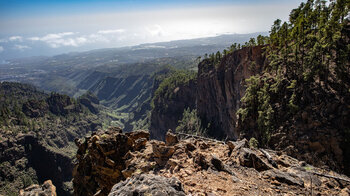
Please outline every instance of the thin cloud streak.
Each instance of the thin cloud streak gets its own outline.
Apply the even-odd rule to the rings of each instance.
[[[15,46],[14,44],[14,49],[22,51],[27,49],[31,49],[32,48],[26,45],[20,45],[16,44]]]
[[[21,36],[11,36],[9,39],[9,41],[17,41],[21,42],[23,39],[23,37]]]
[[[124,33],[125,31],[125,29],[116,29],[112,30],[101,30],[96,33],[100,34],[113,34]]]

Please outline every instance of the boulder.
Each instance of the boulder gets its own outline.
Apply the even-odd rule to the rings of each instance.
[[[272,166],[264,160],[254,151],[250,149],[246,148],[243,148],[239,150],[238,155],[238,159],[241,166],[249,167],[254,168],[258,171],[263,171],[267,170],[272,169]]]
[[[197,148],[196,147],[193,143],[189,142],[187,142],[186,145],[186,149],[189,151],[193,151]]]
[[[225,143],[228,145],[230,152],[232,152],[235,148],[236,145],[235,144],[233,141],[229,141]]]
[[[150,133],[148,131],[144,130],[138,130],[131,132],[125,134],[131,139],[134,140],[136,140],[140,138],[144,138],[148,140],[150,135]]]
[[[169,158],[174,154],[175,150],[176,149],[172,146],[167,146],[162,142],[156,142],[152,144],[152,148],[154,159],[158,165],[163,166],[165,166]]]
[[[19,195],[22,196],[56,196],[56,187],[53,185],[51,180],[47,180],[40,186],[36,184],[34,184],[24,189],[20,190],[20,191]]]
[[[210,161],[214,168],[218,171],[223,171],[229,174],[234,175],[234,174],[231,170],[227,165],[223,163],[223,161],[219,159],[216,155],[212,155],[211,161]]]
[[[169,130],[166,135],[165,139],[166,141],[166,145],[170,146],[173,145],[177,144],[178,143],[178,139],[176,135],[172,133],[171,134],[171,130]]]
[[[289,185],[296,185],[302,187],[304,187],[304,183],[302,179],[301,179],[297,176],[294,174],[285,172],[278,170],[274,169],[272,170],[265,171],[261,174],[264,176],[266,176],[272,179],[272,180],[276,180],[282,183],[285,183]]]
[[[235,141],[235,145],[233,149],[235,150],[239,150],[241,148],[249,148],[249,144],[248,140],[244,138],[245,139],[240,140],[236,142]]]
[[[208,161],[207,161],[205,156],[201,153],[196,153],[193,158],[193,162],[195,163],[197,167],[203,170],[207,170],[209,167],[209,165]]]
[[[222,171],[224,168],[224,164],[222,162],[217,156],[213,155],[212,154],[211,163],[214,167],[216,169],[219,171]]]
[[[130,196],[134,195],[143,196],[153,195],[162,196],[185,196],[184,190],[182,184],[176,177],[168,178],[151,174],[141,174],[128,179],[124,181],[114,185],[108,196],[118,196],[123,195]]]

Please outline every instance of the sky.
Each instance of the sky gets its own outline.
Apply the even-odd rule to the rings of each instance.
[[[51,55],[76,51],[83,51],[101,48],[113,48],[146,43],[214,36],[223,34],[263,32],[267,32],[276,18],[287,20],[291,10],[300,4],[302,0],[175,0],[171,1],[161,0],[53,0],[0,0],[0,60],[29,56]]]

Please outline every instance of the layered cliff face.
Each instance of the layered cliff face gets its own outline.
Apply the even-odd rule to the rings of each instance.
[[[137,131],[129,133],[122,133],[120,129],[115,128],[108,130],[99,130],[90,137],[87,137],[85,141],[77,142],[79,149],[77,155],[78,160],[74,174],[74,195],[81,195],[136,195],[212,195],[216,196],[235,195],[301,195],[305,194],[349,195],[350,180],[345,176],[310,165],[279,152],[264,149],[250,148],[247,140],[223,143],[219,141],[187,135],[189,138],[180,138],[170,133],[166,134],[166,143],[150,139],[147,131]]]
[[[151,138],[155,139],[164,140],[166,132],[170,129],[174,131],[183,115],[184,110],[188,108],[193,109],[195,108],[196,98],[196,91],[197,83],[195,79],[193,74],[189,75],[185,75],[179,79],[176,79],[176,73],[175,76],[171,76],[163,81],[160,85],[155,84],[156,87],[160,86],[156,91],[153,101],[154,106],[152,110],[151,117],[151,121],[150,128]],[[166,85],[163,84],[166,83]]]
[[[245,92],[245,80],[251,76],[261,73],[262,69],[266,63],[266,59],[263,53],[262,45],[257,47],[246,47],[224,56],[219,64],[215,65],[208,59],[201,62],[198,66],[197,93],[196,97],[197,101],[197,111],[204,124],[210,124],[209,129],[209,134],[217,138],[223,138],[227,137],[231,139],[239,138],[239,131],[235,127],[237,119],[236,113],[240,106],[240,101]]]

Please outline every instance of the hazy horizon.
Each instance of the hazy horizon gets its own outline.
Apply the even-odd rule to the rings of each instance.
[[[146,1],[134,0],[123,0],[113,1],[109,0],[97,1],[93,0],[83,1],[51,1],[35,0],[30,2],[23,0],[16,0],[9,2],[0,2],[0,60],[29,56],[52,55],[70,52],[77,52],[105,48],[116,48],[141,44],[167,41],[208,37],[225,34],[243,34],[269,31],[274,20],[278,18],[284,20],[288,19],[289,12],[300,4],[300,0],[283,1],[271,0],[265,1],[257,0],[243,1],[239,0],[233,1],[222,0],[218,1],[199,0],[185,1],[166,1],[150,0]]]

